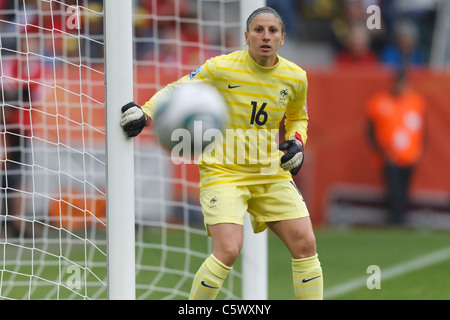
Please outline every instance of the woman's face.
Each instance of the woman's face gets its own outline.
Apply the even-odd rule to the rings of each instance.
[[[264,12],[257,15],[250,21],[247,32],[245,32],[245,37],[246,43],[249,47],[249,54],[259,65],[266,67],[271,67],[277,63],[277,54],[279,47],[284,44],[284,34],[282,30],[282,25],[279,19],[274,14],[266,12]]]

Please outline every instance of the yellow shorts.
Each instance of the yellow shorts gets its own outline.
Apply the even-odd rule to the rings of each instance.
[[[243,225],[245,218],[245,213],[249,212],[251,216],[252,226],[255,233],[261,232],[267,228],[266,222],[278,221],[294,219],[310,216],[303,198],[293,181],[288,180],[281,182],[265,184],[245,185],[218,185],[202,188],[200,191],[200,201],[204,218],[205,225],[209,235],[208,226],[220,223],[231,223]]]

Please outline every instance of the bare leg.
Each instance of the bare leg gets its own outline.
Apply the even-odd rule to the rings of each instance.
[[[243,226],[235,224],[223,223],[222,224],[210,225],[208,227],[213,243],[213,253],[206,259],[197,272],[193,280],[190,295],[190,299],[197,300],[211,300],[215,299],[221,288],[223,283],[231,269],[242,247],[243,237]]]
[[[289,250],[294,259],[299,259],[314,256],[316,253],[316,243],[311,222],[309,217],[267,223],[268,227],[282,240]]]
[[[323,299],[323,282],[322,271],[316,251],[316,244],[311,222],[309,217],[269,223],[268,225],[285,244],[291,253],[292,260],[293,283],[295,294],[297,299],[305,300],[319,300]]]
[[[223,223],[219,224],[213,225],[208,226],[212,238],[213,244],[213,255],[219,260],[226,265],[231,267],[234,263],[238,256],[242,248],[243,240],[243,227],[242,225],[227,223]]]

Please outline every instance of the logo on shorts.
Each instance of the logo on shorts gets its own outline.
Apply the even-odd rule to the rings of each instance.
[[[210,208],[216,207],[217,203],[218,199],[217,201],[217,196],[215,196],[211,198],[210,201]]]

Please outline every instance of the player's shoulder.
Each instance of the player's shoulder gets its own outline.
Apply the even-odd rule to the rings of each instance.
[[[240,51],[236,51],[226,54],[219,55],[210,59],[210,61],[212,61],[216,64],[220,65],[236,63],[244,63],[245,61],[245,57],[244,52],[245,51],[241,50]]]
[[[220,72],[224,72],[230,69],[238,69],[242,67],[238,64],[244,63],[244,59],[242,54],[239,50],[228,54],[224,54],[215,56],[210,58],[202,65],[194,71],[189,74],[190,78],[193,79],[197,74],[201,73],[205,77],[209,77],[214,78],[218,76],[220,77]]]
[[[302,82],[306,82],[307,80],[307,73],[305,70],[295,63],[285,58],[281,57],[279,57],[280,61],[280,66],[282,71],[286,76],[300,80]]]
[[[304,74],[306,77],[307,72],[305,70],[295,63],[285,58],[281,57],[279,57],[282,68],[293,72],[296,73]]]
[[[245,68],[245,57],[241,51],[236,51],[231,53],[219,55],[212,58],[208,60],[206,64],[209,70],[213,70],[214,76],[219,78],[223,76],[223,74],[227,74],[231,71],[237,71],[241,70]]]

